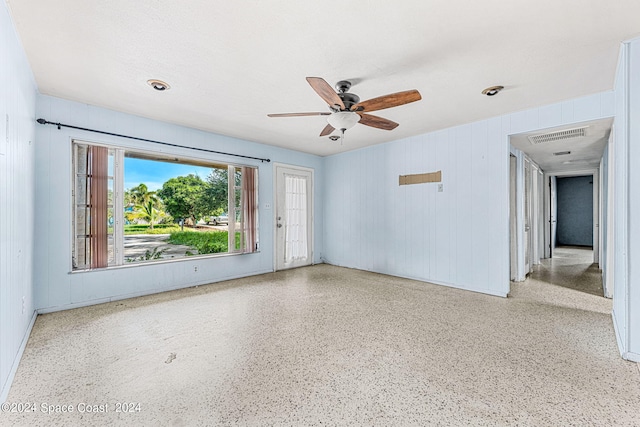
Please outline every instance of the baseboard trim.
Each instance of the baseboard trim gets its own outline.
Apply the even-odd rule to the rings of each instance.
[[[60,306],[56,306],[41,308],[37,310],[38,314],[44,314],[84,307],[107,303],[117,301],[144,296],[156,294],[205,285],[214,284],[225,281],[249,277],[274,272],[270,268],[263,270],[259,270],[247,274],[233,275],[223,277],[214,280],[206,279],[188,284],[150,290],[95,299],[74,303],[67,304]]]
[[[439,286],[447,287],[456,289],[504,298],[508,298],[508,292],[502,292],[489,289],[464,287],[466,286],[452,283],[443,282],[407,275],[402,275],[381,271],[364,269],[341,265],[332,262],[328,260],[324,259],[324,263],[329,265],[363,271],[406,279],[418,281]]]
[[[622,356],[625,360],[633,362],[640,363],[640,354],[629,352],[625,352]]]
[[[21,360],[33,327],[38,314],[37,310],[34,310],[31,320],[28,326],[24,335],[20,346],[15,356],[11,369],[0,394],[0,403],[5,403],[7,398]]]
[[[620,335],[620,331],[617,324],[615,310],[612,310],[611,314],[612,318],[613,328],[614,326],[614,332],[618,347],[621,357],[625,358],[626,350],[625,346],[624,345],[623,337]]]

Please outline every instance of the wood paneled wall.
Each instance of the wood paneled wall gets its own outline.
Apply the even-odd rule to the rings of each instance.
[[[54,126],[37,125],[36,132],[36,198],[39,208],[47,214],[47,222],[35,222],[36,242],[35,255],[38,260],[34,270],[36,285],[36,307],[44,312],[53,311],[235,278],[273,271],[273,227],[274,223],[273,170],[274,162],[298,165],[314,169],[316,176],[322,176],[323,157],[241,140],[48,96],[39,95],[37,99],[37,115],[50,121],[184,145],[271,159],[271,163],[266,163],[179,148],[163,146],[66,128],[58,129]],[[222,162],[242,163],[258,167],[260,252],[252,254],[189,259],[176,262],[131,266],[102,270],[71,273],[71,143],[73,139],[102,143]],[[322,180],[315,180],[315,233],[314,248],[315,262],[319,262],[322,245]]]
[[[329,157],[325,162],[324,237],[323,259],[333,264],[416,279],[505,297],[509,290],[509,222],[508,207],[509,135],[606,117],[614,116],[614,92],[603,92],[595,95],[507,115]],[[442,170],[442,192],[438,192],[438,183],[404,186],[398,186],[398,175],[423,173],[437,170]]]
[[[34,78],[13,27],[5,2],[1,2],[0,7],[0,389],[0,401],[4,401],[10,385],[10,380],[17,367],[22,344],[26,341],[31,322],[34,318],[33,277],[33,262],[34,240],[33,225],[35,218],[34,195],[34,124],[36,89]],[[46,211],[39,211],[42,220],[46,220]]]

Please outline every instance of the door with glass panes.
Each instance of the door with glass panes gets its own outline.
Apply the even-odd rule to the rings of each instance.
[[[309,169],[283,165],[276,165],[276,202],[275,213],[276,255],[276,269],[279,270],[309,265],[313,262],[313,170]]]

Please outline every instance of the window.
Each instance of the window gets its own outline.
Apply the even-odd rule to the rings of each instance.
[[[164,157],[139,151],[73,141],[73,240],[72,257],[74,270],[83,270],[159,260],[170,260],[224,253],[249,253],[258,251],[258,206],[257,167],[215,163],[210,161]]]
[[[285,260],[288,262],[299,260],[304,260],[308,258],[307,225],[307,219],[308,215],[307,208],[307,177],[285,174],[285,255]]]

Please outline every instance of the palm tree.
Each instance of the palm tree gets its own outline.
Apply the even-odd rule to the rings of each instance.
[[[156,223],[167,215],[162,208],[162,202],[157,196],[155,191],[148,191],[148,188],[143,182],[137,186],[130,189],[125,192],[125,200],[127,207],[133,208],[133,210],[126,213],[127,220],[141,219],[149,223],[150,229],[154,229],[154,223]]]
[[[157,208],[156,205],[159,204],[159,200],[155,196],[148,199],[148,201],[144,204],[136,205],[134,211],[129,215],[133,218],[138,219],[142,219],[150,224],[150,229],[154,229],[154,224],[166,216],[166,213],[162,210]]]
[[[141,205],[146,203],[150,198],[155,196],[155,192],[149,192],[147,187],[143,182],[137,186],[131,188],[125,192],[125,205],[132,207],[137,205]]]

